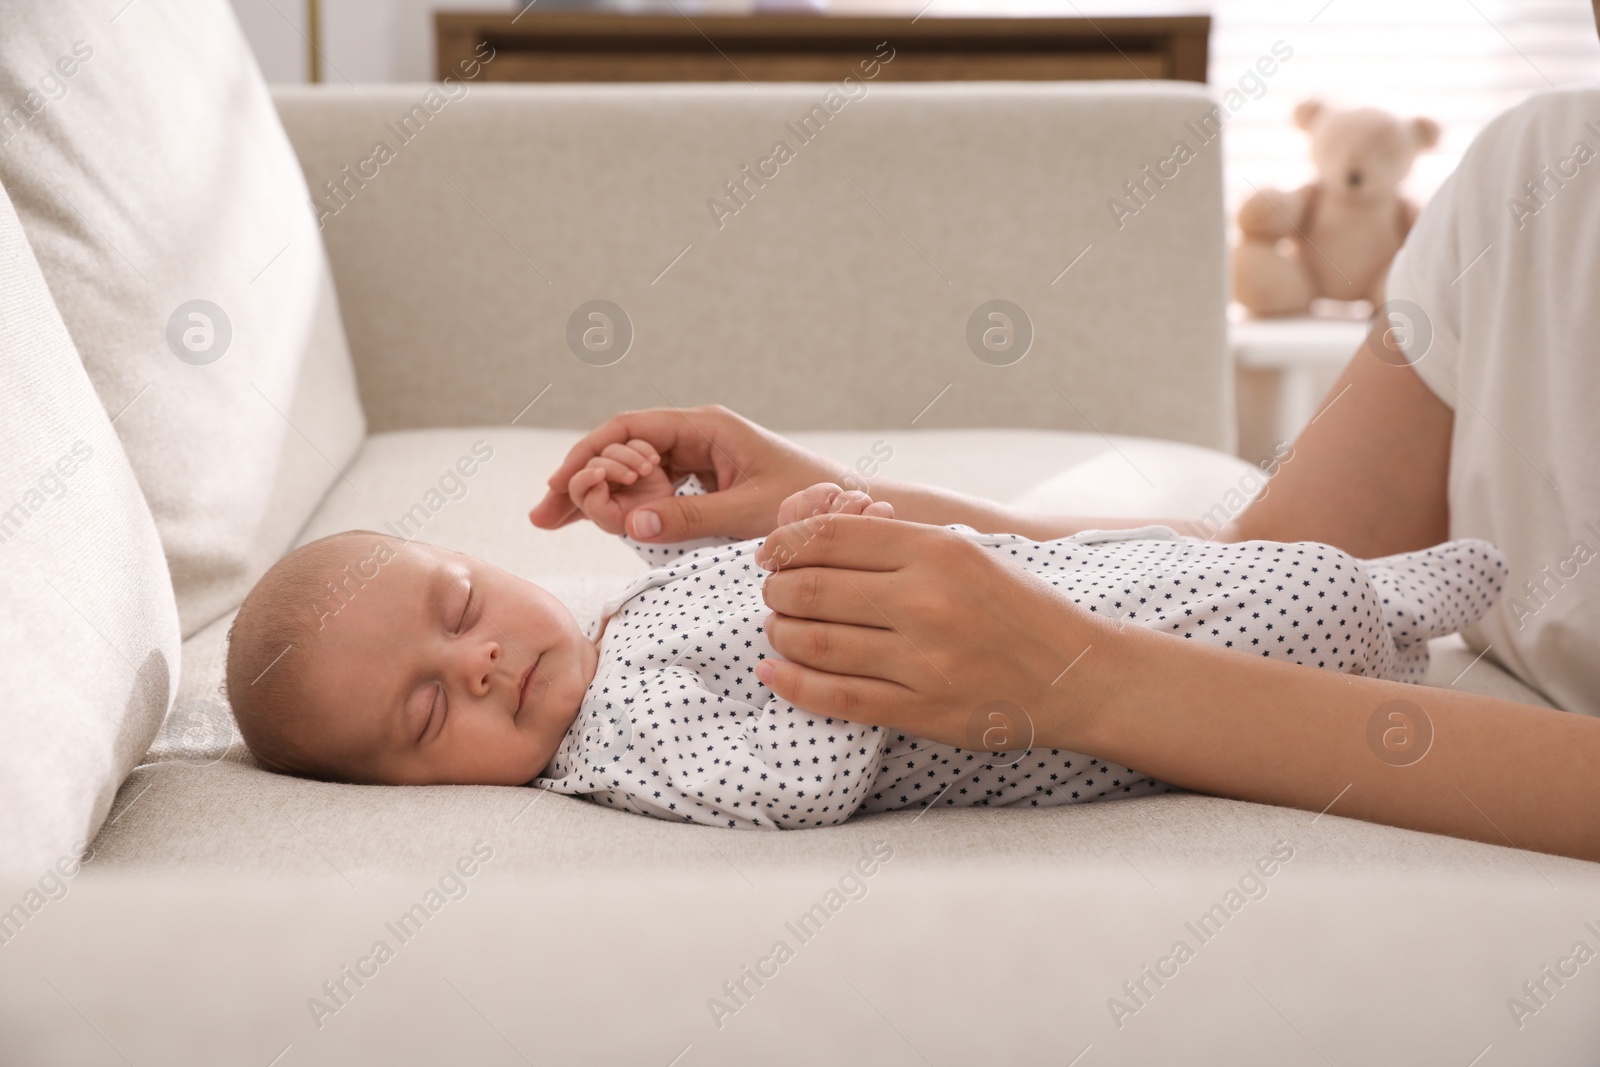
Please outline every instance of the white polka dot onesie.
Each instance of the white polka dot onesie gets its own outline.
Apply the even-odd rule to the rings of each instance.
[[[759,540],[650,547],[629,541],[654,568],[605,606],[601,617],[611,616],[601,645],[599,666],[576,719],[546,772],[531,784],[654,817],[732,828],[788,829],[836,825],[854,813],[937,806],[1048,806],[1167,792],[1170,786],[1122,766],[1068,751],[1035,749],[1001,754],[960,749],[891,730],[813,714],[780,699],[755,678],[754,667],[772,652],[763,631],[762,569],[753,561]],[[1499,594],[1508,571],[1500,552],[1485,541],[1461,540],[1406,554],[1362,562],[1327,544],[1256,542],[1221,544],[1180,537],[1166,527],[1090,532],[1041,544],[1018,535],[981,535],[966,527],[952,527],[1054,585],[1086,610],[1248,654],[1390,680],[1420,682],[1428,668],[1427,640],[1453,632],[1482,616]],[[678,492],[703,492],[692,478]]]

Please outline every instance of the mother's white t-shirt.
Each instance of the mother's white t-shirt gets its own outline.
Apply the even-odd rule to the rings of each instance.
[[[1390,270],[1386,310],[1418,375],[1455,413],[1449,481],[1450,535],[1491,540],[1503,550],[1512,569],[1505,596],[1485,619],[1465,632],[1466,640],[1566,709],[1600,715],[1600,89],[1546,93],[1500,116],[1474,141],[1459,167],[1426,207]]]

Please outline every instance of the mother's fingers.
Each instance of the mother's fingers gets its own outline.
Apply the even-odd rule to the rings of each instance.
[[[768,576],[763,585],[763,600],[772,611],[791,617],[879,628],[893,628],[877,602],[886,599],[885,580],[888,576],[877,572],[839,570],[817,566],[783,570]]]
[[[780,528],[768,536],[756,555],[758,564],[770,570],[793,567],[824,566],[858,570],[885,571],[899,569],[919,554],[939,551],[954,539],[963,540],[960,535],[943,528],[864,515],[837,515],[829,514],[802,520]]]
[[[774,650],[786,660],[812,669],[840,675],[869,676],[904,685],[911,685],[924,680],[932,671],[917,660],[914,650],[900,633],[887,629],[819,622],[774,614],[765,621],[765,632]]]
[[[910,691],[898,684],[877,679],[831,674],[774,658],[766,658],[756,668],[757,677],[781,698],[807,711],[869,725],[889,724],[896,717],[904,718],[903,706]]]
[[[584,517],[581,509],[571,503],[569,494],[559,493],[552,489],[547,491],[543,499],[528,512],[529,522],[542,529],[557,529]]]

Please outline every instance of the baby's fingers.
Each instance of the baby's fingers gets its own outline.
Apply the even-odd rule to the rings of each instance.
[[[661,461],[660,454],[650,442],[641,438],[632,438],[627,443],[627,447],[636,452],[652,466],[660,465]]]
[[[592,465],[581,469],[569,480],[568,495],[574,505],[583,510],[586,497],[597,489],[606,492],[608,475],[604,468]]]
[[[584,471],[599,471],[603,477],[618,485],[631,485],[639,479],[641,473],[623,461],[606,456],[601,456],[590,459]]]
[[[886,501],[875,501],[866,507],[862,514],[867,516],[893,519],[894,515],[893,505]]]
[[[841,493],[830,502],[828,509],[833,514],[859,515],[867,512],[868,508],[874,504],[872,498],[863,492],[855,490],[849,490]]]
[[[659,456],[648,443],[640,439],[634,439],[625,444],[610,444],[602,451],[601,456],[614,462],[621,464],[641,476],[650,473],[659,462]]]
[[[778,525],[781,526],[830,512],[834,498],[842,491],[838,485],[831,483],[818,483],[808,488],[792,494],[781,503],[778,515]]]
[[[589,520],[607,533],[617,534],[622,532],[622,511],[611,494],[611,484],[602,468],[586,467],[573,477],[569,484],[569,495],[572,501]]]

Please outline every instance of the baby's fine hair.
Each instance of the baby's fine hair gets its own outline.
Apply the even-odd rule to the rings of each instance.
[[[353,590],[349,569],[375,553],[390,560],[396,551],[396,538],[369,530],[350,530],[324,537],[291,551],[269,568],[245,598],[228,632],[225,680],[226,694],[241,734],[254,757],[269,770],[308,778],[336,777],[307,741],[304,683],[305,666],[323,628]]]

